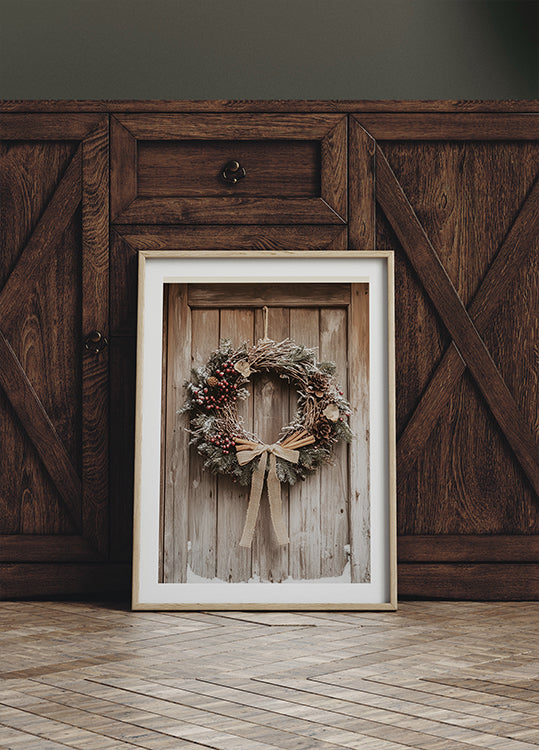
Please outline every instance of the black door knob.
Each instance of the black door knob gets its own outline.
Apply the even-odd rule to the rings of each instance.
[[[98,354],[107,346],[108,342],[107,338],[98,330],[94,330],[89,333],[84,340],[84,348],[91,353]]]
[[[237,160],[230,160],[224,167],[221,173],[221,176],[224,182],[228,184],[236,184],[238,181],[246,176],[246,171]]]

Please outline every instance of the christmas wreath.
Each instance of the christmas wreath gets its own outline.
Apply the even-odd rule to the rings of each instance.
[[[334,447],[341,440],[349,442],[352,436],[347,420],[351,408],[334,378],[335,364],[331,362],[316,362],[316,351],[287,339],[278,343],[265,337],[255,345],[244,344],[235,350],[229,340],[224,340],[203,366],[192,371],[191,379],[186,383],[188,394],[183,411],[190,414],[191,443],[204,459],[204,466],[213,472],[228,475],[241,484],[251,484],[251,494],[241,546],[251,546],[263,484],[267,474],[268,494],[274,529],[279,543],[288,543],[288,538],[281,514],[280,483],[292,484],[316,471],[320,465],[331,461]],[[238,413],[238,401],[249,397],[247,386],[252,376],[260,372],[275,373],[295,386],[298,395],[297,410],[290,424],[283,427],[276,443],[267,445],[246,428]]]

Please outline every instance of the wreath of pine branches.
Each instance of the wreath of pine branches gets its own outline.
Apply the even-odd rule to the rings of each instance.
[[[204,466],[213,472],[232,476],[234,480],[244,485],[249,484],[259,458],[241,467],[236,456],[236,447],[261,442],[255,434],[247,430],[238,413],[238,401],[246,399],[249,395],[248,386],[251,376],[261,372],[274,373],[294,384],[298,394],[297,410],[290,424],[282,428],[278,443],[298,449],[299,459],[296,465],[277,457],[276,468],[278,479],[291,485],[316,471],[320,465],[331,461],[335,445],[342,440],[350,442],[352,435],[346,418],[350,416],[350,406],[334,378],[335,366],[334,362],[316,362],[316,351],[287,339],[280,342],[264,339],[253,345],[244,344],[235,350],[229,340],[223,340],[202,367],[192,370],[191,378],[186,384],[188,395],[183,409],[190,417],[191,443],[204,459]]]

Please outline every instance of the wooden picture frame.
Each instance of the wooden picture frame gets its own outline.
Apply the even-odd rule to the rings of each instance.
[[[397,608],[396,571],[395,428],[394,377],[394,285],[393,252],[382,251],[140,251],[139,256],[139,303],[137,365],[133,610],[304,609],[392,610]],[[280,547],[272,536],[267,500],[263,495],[252,549],[238,547],[250,489],[234,484],[230,477],[210,475],[189,441],[187,415],[180,412],[186,397],[185,383],[193,365],[202,365],[224,336],[235,346],[262,338],[262,308],[266,305],[270,339],[289,339],[319,349],[319,359],[332,359],[337,365],[336,376],[353,408],[349,423],[355,437],[350,444],[338,446],[333,465],[320,467],[316,474],[290,488],[283,484],[283,506],[290,542]],[[251,386],[252,413],[265,415],[256,428],[269,429],[273,440],[296,402],[284,384],[268,380]]]

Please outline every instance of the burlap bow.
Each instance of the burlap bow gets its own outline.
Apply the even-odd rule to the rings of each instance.
[[[242,450],[237,453],[238,464],[244,465],[260,455],[260,460],[252,475],[250,497],[242,537],[239,543],[241,547],[250,547],[252,542],[257,518],[264,481],[268,454],[270,458],[269,469],[267,479],[267,490],[271,517],[278,544],[283,545],[289,542],[288,533],[282,515],[280,482],[276,472],[276,456],[295,464],[299,459],[299,451],[287,448],[278,443],[270,444],[260,444],[252,450]]]

